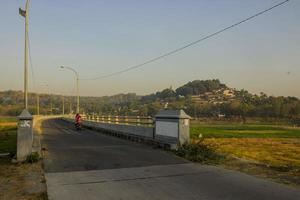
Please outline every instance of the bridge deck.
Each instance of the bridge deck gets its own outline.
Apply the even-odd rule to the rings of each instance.
[[[230,171],[215,167],[190,163],[169,153],[141,144],[139,144],[105,135],[89,130],[75,131],[71,124],[58,120],[53,119],[43,122],[43,144],[48,150],[45,155],[45,163],[46,177],[49,199],[59,200],[78,199],[126,199],[130,200],[139,199],[207,199],[211,200],[220,199],[228,199],[232,200],[237,199],[300,199],[300,191],[289,187],[256,178],[237,172]]]

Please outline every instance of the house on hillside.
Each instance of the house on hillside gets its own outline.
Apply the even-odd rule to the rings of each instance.
[[[226,89],[223,91],[223,95],[227,97],[235,97],[234,90],[232,89]]]

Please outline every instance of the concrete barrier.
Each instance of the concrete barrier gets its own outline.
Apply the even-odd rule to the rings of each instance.
[[[135,126],[131,125],[115,124],[103,123],[99,122],[87,121],[82,121],[82,125],[88,128],[90,128],[107,132],[116,133],[125,135],[130,136],[134,136],[146,139],[150,139],[153,140],[154,138],[154,128],[152,127]],[[69,122],[74,123],[74,120],[72,119],[67,118],[63,118],[64,120]]]
[[[17,151],[16,158],[12,160],[12,161],[16,163],[25,161],[30,154],[34,153],[38,153],[41,157],[41,147],[40,136],[42,132],[41,129],[41,122],[46,119],[54,118],[58,118],[62,117],[58,115],[56,116],[46,116],[36,115],[32,116],[27,110],[24,110],[18,118],[17,142]]]
[[[18,118],[17,140],[17,151],[16,158],[18,162],[21,162],[26,160],[28,155],[29,156],[32,152],[33,136],[33,118],[31,114],[25,109],[24,109]]]
[[[82,123],[83,126],[91,129],[98,130],[104,133],[108,133],[115,136],[124,138],[140,142],[144,142],[152,144],[157,144],[162,147],[165,148],[177,149],[180,144],[189,143],[190,139],[189,126],[189,121],[191,117],[186,114],[183,110],[161,110],[155,117],[155,122],[154,127],[148,127],[132,125],[123,124],[119,124],[119,120],[113,121],[117,123],[111,123],[110,116],[107,123],[100,122],[96,121],[83,120]],[[69,122],[74,123],[74,119],[67,117],[63,119]],[[86,118],[89,119],[94,119],[92,118]]]
[[[96,128],[108,131],[118,132],[126,134],[130,134],[142,137],[154,139],[154,132],[152,127],[146,127],[129,125],[113,124],[108,124],[96,122],[86,121],[84,122],[83,122],[85,126],[95,127]]]

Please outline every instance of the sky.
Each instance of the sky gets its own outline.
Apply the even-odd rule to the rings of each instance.
[[[30,6],[29,31],[32,66],[29,73],[30,83],[29,87],[30,92],[49,92],[58,94],[75,95],[75,78],[71,71],[60,69],[59,66],[64,65],[72,67],[77,70],[81,78],[92,78],[112,73],[141,63],[203,37],[241,20],[282,1],[282,0],[165,0],[90,0],[86,1],[78,0],[31,0]],[[101,96],[133,92],[141,95],[148,94],[170,87],[176,88],[192,80],[219,79],[230,87],[247,90],[253,93],[265,92],[269,95],[281,96],[293,96],[300,97],[300,29],[300,0],[291,0],[290,2],[248,22],[173,55],[135,70],[108,78],[92,81],[80,81],[80,95],[85,96]],[[24,39],[24,20],[18,13],[18,7],[25,7],[25,0],[1,0],[0,9],[0,90],[23,90]]]

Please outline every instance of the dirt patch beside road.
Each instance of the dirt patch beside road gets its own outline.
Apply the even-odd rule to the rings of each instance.
[[[0,151],[4,156],[0,157],[0,200],[41,200],[47,199],[46,191],[46,187],[42,165],[42,161],[35,163],[25,163],[15,164],[11,163],[11,159],[16,153],[17,132],[16,123],[14,122],[3,122],[3,119],[0,125]],[[8,153],[8,155],[5,154]]]
[[[0,159],[0,199],[7,200],[20,200],[18,199],[27,200],[42,200],[47,199],[45,179],[43,174],[42,163],[41,161],[36,163],[31,164],[27,163],[21,164],[13,164],[8,160]]]

